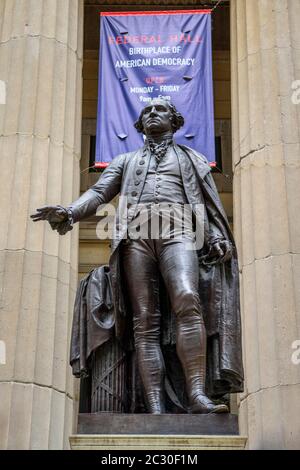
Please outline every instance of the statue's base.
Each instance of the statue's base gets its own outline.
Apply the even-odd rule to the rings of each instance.
[[[75,435],[70,437],[71,450],[96,450],[100,451],[137,450],[194,450],[198,451],[203,450],[244,450],[247,438],[239,436],[204,436],[166,435],[104,435]]]
[[[241,450],[245,448],[247,438],[238,435],[238,425],[236,416],[228,414],[219,415],[215,414],[207,415],[168,414],[162,415],[139,414],[95,413],[91,414],[79,414],[78,434],[70,437],[71,448],[75,450],[218,450]]]

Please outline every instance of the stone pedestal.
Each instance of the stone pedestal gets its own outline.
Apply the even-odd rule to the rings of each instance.
[[[80,414],[78,424],[78,434],[70,437],[71,448],[75,450],[175,450],[203,450],[244,449],[247,439],[238,435],[238,423],[237,416],[226,414],[221,415],[213,414],[208,415],[168,414],[162,415],[140,414],[96,413],[90,414]]]
[[[77,430],[78,434],[103,434],[107,435],[111,434],[126,435],[134,434],[136,435],[141,434],[172,435],[176,434],[187,435],[238,435],[238,416],[229,414],[207,414],[203,415],[191,414],[164,414],[160,415],[146,414],[127,414],[104,412],[98,413],[85,413],[79,414]]]
[[[172,451],[189,450],[193,450],[197,451],[204,450],[244,450],[247,438],[239,436],[198,436],[174,435],[170,436],[166,435],[92,435],[75,435],[70,437],[70,445],[72,450],[84,450],[113,451],[124,450],[128,451],[133,450],[168,450]]]
[[[34,224],[28,216],[39,206],[55,204],[66,205],[79,195],[79,167],[81,132],[81,116],[83,0],[0,0],[0,80],[6,84],[6,102],[0,105],[0,198],[1,212],[0,235],[0,339],[6,343],[6,365],[0,366],[0,449],[59,449],[69,446],[68,437],[72,431],[73,409],[73,380],[68,363],[70,323],[77,282],[78,259],[78,227],[62,238],[45,223]]]
[[[300,78],[300,30],[299,26],[300,0],[231,0],[232,115],[234,191],[234,222],[241,272],[241,290],[245,376],[246,380],[245,391],[241,397],[239,409],[241,433],[248,435],[250,449],[300,449],[300,366],[292,362],[293,343],[300,338],[300,217],[300,106],[293,98],[295,87],[294,81]]]

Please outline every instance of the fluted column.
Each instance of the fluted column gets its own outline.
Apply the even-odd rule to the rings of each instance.
[[[300,339],[300,129],[300,105],[294,104],[292,83],[300,77],[300,0],[231,0],[232,77],[233,153],[234,183],[234,211],[236,236],[240,258],[244,361],[246,378],[246,389],[240,400],[240,432],[249,436],[249,447],[257,449],[265,448],[292,449],[300,448],[300,365],[294,364],[292,358],[294,341]]]
[[[81,132],[82,49],[83,31],[83,0],[0,0],[0,80],[6,84],[6,103],[0,106],[0,339],[6,342],[6,365],[0,365],[0,447],[13,449],[68,448],[68,438],[72,431],[73,409],[73,381],[68,363],[71,316],[77,280],[77,263],[78,237],[77,228],[64,237],[60,237],[45,223],[34,224],[28,217],[36,208],[46,204],[67,204],[79,195],[79,163]]]

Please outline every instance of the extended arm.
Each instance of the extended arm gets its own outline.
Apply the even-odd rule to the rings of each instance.
[[[94,185],[89,189],[78,199],[69,205],[67,209],[72,212],[74,223],[95,214],[99,205],[104,204],[109,202],[118,194],[120,190],[124,165],[124,161],[125,155],[120,155],[113,160],[103,173],[95,185]]]
[[[72,229],[73,223],[95,214],[99,205],[104,204],[109,202],[119,193],[121,185],[125,155],[120,155],[113,160],[103,173],[95,185],[85,192],[82,196],[65,208],[61,206],[47,206],[37,209],[37,212],[31,216],[34,222],[42,220],[47,220],[50,224],[53,230],[57,230],[59,234],[63,235]]]

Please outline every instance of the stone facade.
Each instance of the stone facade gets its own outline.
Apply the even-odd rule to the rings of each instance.
[[[299,28],[300,4],[299,0],[232,0],[231,4],[233,169],[234,173],[234,225],[239,252],[242,286],[241,292],[243,325],[244,359],[246,382],[245,393],[241,396],[239,409],[241,433],[249,436],[249,447],[253,449],[300,449],[300,444],[300,366],[292,362],[292,343],[300,337],[300,141],[299,137],[300,121],[300,107],[292,102],[292,84],[300,75],[300,32]]]

